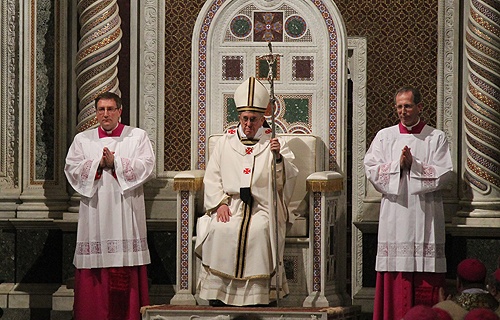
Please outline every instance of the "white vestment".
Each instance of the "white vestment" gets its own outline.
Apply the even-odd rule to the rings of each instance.
[[[73,264],[80,269],[133,266],[149,264],[150,260],[147,237],[143,184],[151,177],[154,169],[155,159],[150,141],[145,130],[125,126],[120,136],[99,138],[98,129],[94,129],[82,132],[76,135],[67,155],[65,170],[66,177],[71,185],[81,196],[78,222],[77,241]],[[104,146],[114,153],[114,171],[105,168],[100,177],[95,177],[102,157]]]
[[[441,193],[439,190],[446,187],[452,172],[452,161],[447,141],[444,132],[425,125],[420,134],[401,134],[398,124],[378,132],[364,158],[366,174],[369,180],[382,195],[379,223],[377,260],[376,261],[376,271],[383,272],[431,272],[442,273],[446,272],[445,246],[445,224]],[[400,156],[405,145],[411,149],[413,159],[410,171],[400,171]]]
[[[272,278],[275,272],[276,243],[275,219],[272,215],[273,209],[272,167],[273,157],[270,147],[270,132],[263,134],[258,143],[252,146],[242,144],[235,129],[230,131],[220,138],[211,154],[204,178],[205,190],[204,200],[208,218],[211,213],[210,221],[204,238],[197,241],[196,253],[202,258],[202,268],[199,279],[200,297],[207,300],[217,299],[232,305],[269,304]],[[298,170],[293,163],[294,155],[284,142],[280,140],[282,160],[276,167],[278,196],[277,200],[279,245],[278,253],[281,261],[283,255],[287,221],[292,223],[295,217],[290,217],[286,207],[292,194]],[[253,204],[249,216],[244,214],[244,203],[240,196],[240,187],[250,186],[253,199]],[[222,203],[227,203],[232,214],[229,222],[217,222],[216,208]],[[280,287],[282,294],[288,294],[284,270],[280,270]]]

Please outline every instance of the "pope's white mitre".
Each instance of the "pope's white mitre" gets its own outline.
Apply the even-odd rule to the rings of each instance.
[[[250,77],[237,88],[234,95],[234,99],[236,106],[238,112],[249,111],[254,112],[265,113],[269,102],[269,94],[267,90],[263,84],[254,77]]]

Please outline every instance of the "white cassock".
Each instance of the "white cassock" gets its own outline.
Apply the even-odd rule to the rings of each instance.
[[[67,155],[65,173],[70,184],[81,196],[78,222],[77,241],[74,259],[74,265],[80,269],[132,266],[150,264],[150,257],[147,242],[147,235],[143,185],[152,175],[154,169],[155,159],[150,141],[145,131],[141,129],[125,126],[120,136],[99,138],[98,129],[94,129],[82,132],[76,135]],[[114,174],[110,169],[103,170],[101,178],[95,179],[104,146],[114,153]]]
[[[204,178],[206,218],[210,217],[210,222],[202,239],[197,239],[196,253],[203,259],[199,280],[200,297],[207,300],[218,299],[227,304],[236,305],[269,304],[272,278],[275,272],[276,248],[275,218],[270,213],[274,211],[272,199],[272,168],[273,156],[270,150],[270,130],[263,134],[257,144],[251,146],[242,144],[235,129],[230,131],[219,139],[210,157]],[[279,256],[282,261],[287,222],[292,223],[295,218],[290,216],[286,207],[293,191],[298,170],[293,163],[294,155],[284,142],[280,140],[281,148],[282,162],[276,165],[278,198],[277,202],[279,222]],[[240,198],[240,190],[241,186],[250,186],[254,202],[249,216],[244,213],[244,203]],[[227,203],[232,214],[229,222],[218,222],[215,210],[221,203]],[[281,286],[282,294],[288,294],[284,270],[280,270]]]
[[[431,272],[442,273],[446,272],[445,248],[445,220],[440,189],[447,187],[453,169],[451,156],[445,134],[441,131],[425,125],[420,134],[400,134],[399,124],[391,127],[383,129],[378,132],[364,158],[365,171],[369,180],[382,195],[379,223],[378,242],[378,249],[376,261],[376,271],[383,272]],[[405,145],[411,149],[413,160],[410,171],[400,171],[400,156]]]

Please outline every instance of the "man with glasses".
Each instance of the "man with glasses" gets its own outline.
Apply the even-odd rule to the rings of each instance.
[[[276,293],[275,286],[272,282],[276,270],[275,259],[277,253],[282,260],[287,222],[292,222],[294,217],[290,217],[286,208],[293,191],[298,170],[293,163],[294,156],[284,142],[277,138],[271,138],[271,129],[264,128],[265,119],[264,115],[269,101],[268,90],[252,76],[237,88],[234,98],[239,117],[239,124],[237,128],[228,130],[217,142],[213,151],[210,155],[204,178],[204,200],[206,215],[200,219],[208,220],[207,227],[197,230],[196,253],[203,259],[199,277],[199,296],[214,305],[268,305],[274,298]],[[276,177],[278,226],[276,226],[273,205],[272,170],[274,152],[276,156]],[[280,289],[281,296],[288,293],[284,276],[283,267],[280,267]],[[276,227],[280,236],[279,247],[276,243]]]
[[[399,120],[399,124],[383,129],[378,132],[364,158],[365,171],[368,179],[382,195],[380,211],[378,237],[378,248],[375,267],[377,274],[373,319],[401,319],[412,306],[421,304],[431,306],[439,300],[439,288],[445,286],[446,261],[445,256],[445,222],[441,190],[447,186],[452,176],[452,161],[445,133],[427,125],[419,118],[423,107],[419,90],[411,87],[403,87],[395,94],[395,110]]]
[[[81,196],[78,223],[76,248],[73,262],[75,266],[74,315],[75,319],[140,319],[140,307],[149,304],[147,271],[146,265],[151,262],[147,242],[146,223],[143,184],[153,176],[155,160],[151,144],[146,131],[121,124],[122,104],[120,97],[113,92],[106,92],[95,98],[96,117],[100,127],[79,133],[75,137],[66,157],[65,173],[69,183]]]

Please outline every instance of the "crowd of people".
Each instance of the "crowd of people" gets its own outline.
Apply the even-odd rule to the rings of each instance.
[[[426,124],[420,116],[423,109],[422,96],[417,88],[403,87],[394,95],[394,107],[399,123],[378,132],[364,158],[366,177],[382,195],[380,210],[376,264],[377,273],[373,320],[451,319],[455,320],[500,319],[500,263],[490,278],[484,264],[477,259],[466,259],[457,266],[456,294],[446,296],[445,220],[441,191],[446,189],[453,176],[452,158],[445,133]],[[204,180],[204,201],[206,214],[199,219],[195,252],[202,259],[197,287],[200,296],[212,305],[267,306],[289,293],[283,267],[284,240],[287,227],[295,218],[287,209],[298,172],[294,155],[283,140],[274,136],[265,119],[270,100],[268,91],[256,78],[250,77],[236,89],[234,96],[239,122],[237,127],[229,130],[219,139],[210,155]],[[146,226],[143,185],[153,176],[155,157],[147,134],[144,130],[124,125],[120,122],[122,103],[118,95],[107,91],[95,99],[96,117],[100,127],[77,134],[67,154],[65,172],[69,183],[81,196],[75,256],[75,290],[74,311],[75,319],[88,319],[94,316],[104,319],[138,319],[140,307],[149,304],[146,265],[150,263]]]

